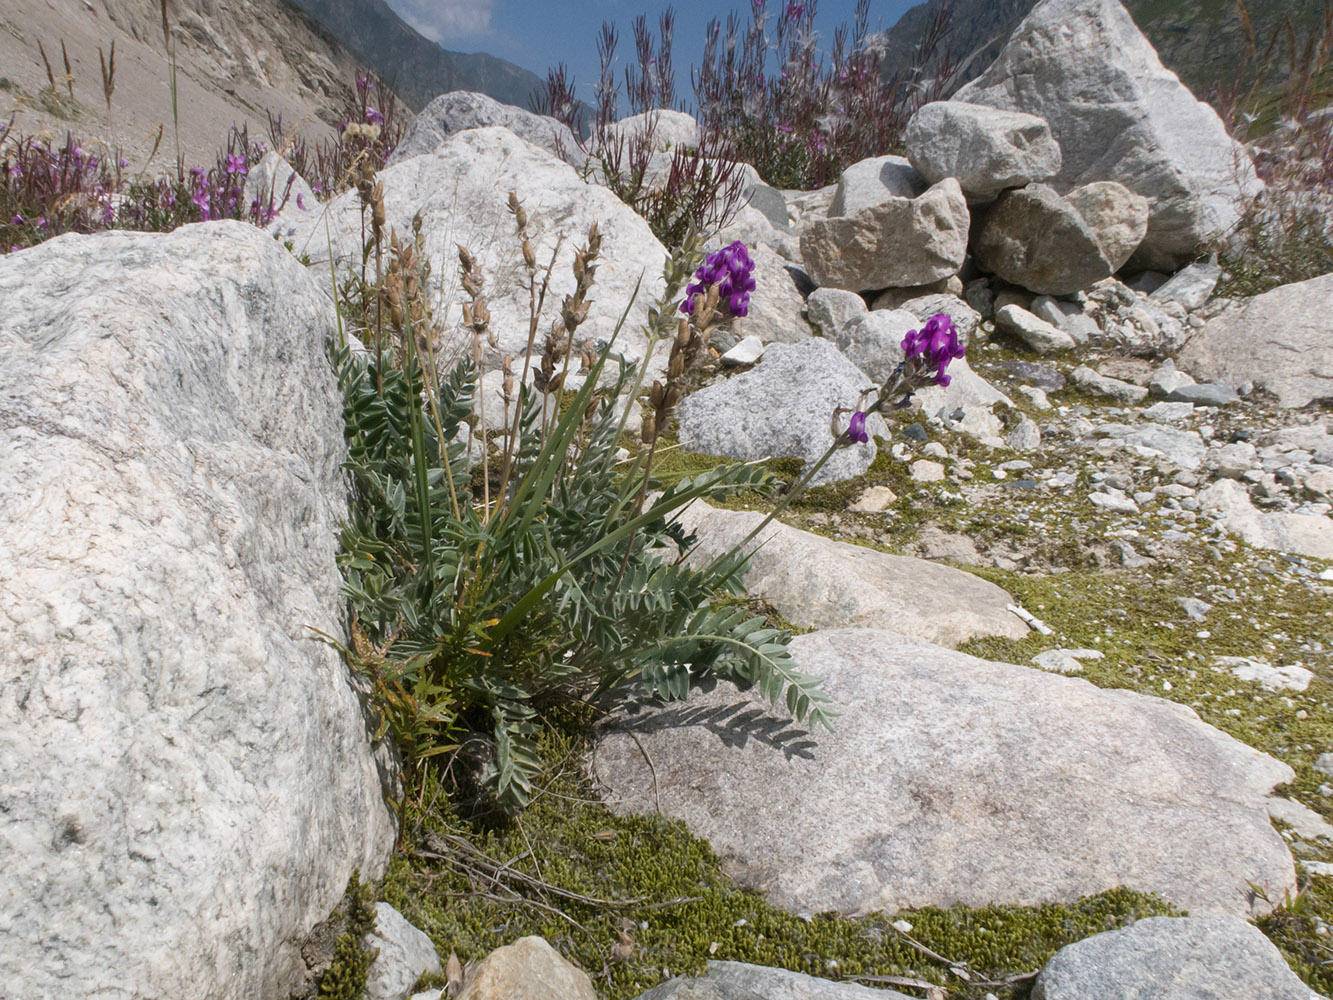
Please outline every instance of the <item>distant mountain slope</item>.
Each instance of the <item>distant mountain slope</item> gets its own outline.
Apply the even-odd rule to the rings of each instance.
[[[1175,72],[1198,97],[1206,98],[1221,81],[1230,79],[1244,49],[1240,17],[1233,0],[1123,0],[1138,26],[1157,49],[1164,65]],[[954,60],[964,65],[957,86],[977,76],[989,66],[1023,18],[1036,4],[1037,0],[951,0],[953,20],[948,41]],[[925,26],[948,0],[930,0],[908,10],[894,26],[878,37],[885,48],[885,64],[889,71],[910,66]],[[1318,19],[1314,0],[1248,0],[1248,7],[1258,36],[1265,41],[1286,15],[1291,14],[1302,42],[1301,28],[1312,28]]]
[[[488,54],[468,54],[449,51],[419,34],[381,0],[285,0],[293,2],[326,26],[346,47],[358,55],[416,111],[440,93],[460,89],[481,92],[503,102],[527,109],[532,93],[544,85],[544,80],[523,68]]]
[[[331,135],[344,99],[351,89],[356,61],[316,20],[278,0],[167,0],[168,22],[175,41],[179,132],[173,122],[169,67],[160,0],[0,0],[0,121],[15,113],[19,132],[44,134],[62,142],[66,132],[93,148],[119,149],[137,171],[147,158],[160,125],[163,136],[151,169],[161,169],[174,161],[177,135],[188,164],[211,164],[232,123],[247,122],[253,138],[267,138],[267,110],[315,140]],[[108,108],[103,93],[99,48],[107,53],[115,42],[114,91]],[[52,93],[38,47],[41,42],[59,84]],[[69,56],[73,95],[63,81],[62,41]]]

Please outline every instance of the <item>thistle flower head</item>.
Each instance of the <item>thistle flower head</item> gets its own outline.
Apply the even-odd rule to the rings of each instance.
[[[680,307],[681,313],[694,314],[694,296],[707,293],[710,286],[717,286],[720,304],[731,316],[739,318],[747,315],[751,291],[755,290],[756,284],[752,276],[754,265],[743,242],[737,241],[709,255],[695,274],[695,281],[687,287],[687,297]]]

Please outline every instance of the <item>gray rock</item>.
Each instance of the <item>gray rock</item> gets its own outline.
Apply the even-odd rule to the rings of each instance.
[[[476,128],[456,133],[427,155],[413,156],[377,174],[385,195],[387,225],[401,236],[411,233],[414,214],[422,214],[426,256],[438,275],[456,274],[457,244],[470,248],[486,281],[484,293],[499,347],[486,353],[489,366],[497,366],[502,354],[521,357],[527,350],[530,301],[524,282],[526,273],[507,203],[508,191],[516,191],[527,213],[532,249],[543,266],[560,244],[538,330],[545,331],[558,316],[561,300],[574,291],[573,254],[585,241],[590,224],[597,222],[603,242],[588,318],[578,331],[579,340],[608,342],[643,278],[615,348],[618,354],[640,361],[647,347],[642,331],[651,302],[663,287],[661,274],[666,252],[643,219],[605,188],[584,182],[570,165],[502,128]],[[295,251],[309,254],[317,280],[328,283],[328,242],[343,273],[359,271],[362,253],[362,212],[354,189],[328,203],[318,219],[305,225]],[[463,338],[460,294],[452,296],[439,317],[449,339],[440,350],[447,357],[471,349],[470,335]]]
[[[762,361],[751,370],[710,384],[682,400],[678,410],[681,443],[694,451],[746,460],[783,456],[797,456],[809,463],[818,459],[832,442],[831,421],[835,407],[855,408],[871,381],[829,341],[813,338],[797,345],[774,344],[768,348]],[[873,440],[841,449],[822,469],[815,483],[825,483],[862,475],[877,454],[873,436],[887,436],[887,428],[880,416],[871,414],[866,426]]]
[[[1205,459],[1206,466],[1220,476],[1233,479],[1240,479],[1248,472],[1257,467],[1259,463],[1255,447],[1252,443],[1242,441],[1210,448]]]
[[[938,462],[927,459],[919,459],[911,463],[910,471],[911,477],[915,482],[922,483],[942,482],[946,476],[946,471],[944,465]]]
[[[764,352],[764,346],[759,337],[752,335],[744,338],[720,357],[721,362],[727,366],[740,366],[753,364],[761,358]]]
[[[370,967],[365,988],[367,1000],[402,1000],[410,994],[411,988],[422,974],[441,972],[441,964],[433,943],[425,933],[411,924],[394,907],[384,902],[377,902],[375,906],[376,916],[376,930],[364,939],[365,946],[378,952]]]
[[[742,197],[746,199],[748,206],[760,212],[777,231],[791,232],[787,201],[782,191],[762,183],[752,183],[744,189]]]
[[[1016,451],[1035,451],[1041,446],[1041,433],[1037,424],[1028,417],[1023,417],[1006,438],[1007,446]]]
[[[967,251],[969,216],[965,199],[956,181],[948,178],[914,198],[890,197],[848,215],[812,220],[801,229],[801,257],[815,284],[859,291],[924,284],[954,275],[962,265]]]
[[[538,936],[528,936],[495,950],[468,972],[459,1000],[581,1000],[596,1000],[596,994],[586,973],[569,962],[544,939]]]
[[[1062,373],[1046,365],[1034,362],[1014,361],[1007,361],[1002,364],[1004,370],[1014,376],[1040,388],[1048,392],[1058,391],[1064,388],[1066,379]]]
[[[838,332],[844,325],[857,316],[865,314],[868,310],[865,301],[859,294],[841,289],[817,288],[806,301],[808,320],[819,334],[829,339],[836,339]]]
[[[1315,675],[1310,670],[1296,665],[1274,666],[1268,662],[1247,657],[1221,656],[1216,658],[1217,665],[1227,670],[1239,680],[1257,683],[1271,691],[1288,690],[1305,691]],[[1282,818],[1274,811],[1273,802],[1282,800],[1270,800],[1269,814]]]
[[[1169,359],[1153,372],[1148,384],[1149,394],[1156,398],[1165,399],[1175,390],[1187,386],[1195,385],[1194,379],[1186,373],[1179,371],[1172,360]]]
[[[576,168],[584,165],[586,158],[569,128],[556,119],[500,102],[485,94],[466,91],[452,91],[437,96],[412,119],[399,145],[389,157],[386,166],[391,167],[412,157],[435,152],[451,137],[464,130],[486,127],[504,127],[517,136],[562,158]]]
[[[903,138],[911,164],[930,184],[953,176],[969,198],[993,198],[1003,190],[1054,177],[1061,168],[1061,152],[1044,120],[1035,116],[956,101],[937,101],[922,106],[908,123]]]
[[[265,232],[231,221],[184,226],[169,234],[67,235],[0,260],[0,629],[0,851],[5,867],[0,981],[13,996],[169,997],[196,1000],[285,995],[305,976],[299,942],[338,905],[354,866],[370,879],[384,870],[396,834],[357,695],[338,654],[311,634],[343,635],[336,540],[345,511],[342,403],[324,348],[335,327],[327,290]]]
[[[1144,387],[1102,375],[1087,366],[1080,366],[1071,373],[1070,379],[1079,390],[1085,393],[1109,397],[1123,402],[1138,403],[1146,398],[1148,390]]]
[[[1209,321],[1189,342],[1177,363],[1202,381],[1218,381],[1237,388],[1247,381],[1276,395],[1280,406],[1297,409],[1318,401],[1333,401],[1333,273],[1280,287],[1253,298],[1240,309],[1229,311]]]
[[[841,542],[775,522],[764,528],[744,581],[746,592],[769,603],[796,626],[811,628],[854,626],[886,629],[951,648],[973,637],[994,635],[1022,639],[1029,629],[1007,609],[1014,599],[1000,588],[963,570]],[[727,511],[696,502],[683,513],[680,523],[700,537],[693,559],[709,559],[740,543],[764,518],[760,512]],[[940,606],[939,593],[955,595],[948,606]]]
[[[1133,499],[1126,496],[1120,490],[1110,490],[1108,491],[1094,491],[1089,494],[1089,500],[1096,506],[1121,514],[1139,514],[1139,507]]]
[[[1075,293],[1114,273],[1137,244],[1147,223],[1147,202],[1120,185],[1107,182],[1076,189],[1063,199],[1054,188],[1038,183],[1002,194],[987,214],[972,246],[979,267],[1012,283],[1041,294],[1060,295]]]
[[[1208,611],[1212,610],[1212,605],[1197,598],[1191,597],[1178,597],[1176,601],[1189,618],[1194,621],[1204,621]]]
[[[1056,648],[1043,651],[1032,658],[1031,662],[1042,669],[1067,674],[1078,673],[1084,670],[1082,660],[1101,660],[1105,655],[1099,650]]]
[[[1182,469],[1195,470],[1203,464],[1207,446],[1196,431],[1164,427],[1153,424],[1128,425],[1109,423],[1097,427],[1098,435],[1119,441],[1136,454],[1145,458],[1163,458]]]
[[[1242,918],[1193,916],[1184,918],[1157,917],[1141,919],[1125,929],[1098,934],[1062,948],[1045,966],[1033,987],[1032,1000],[1213,1000],[1222,997],[1244,997],[1248,1000],[1320,1000],[1288,966],[1278,949],[1262,932]]]
[[[1085,345],[1099,337],[1100,330],[1095,320],[1085,312],[1081,303],[1064,301],[1048,296],[1039,296],[1032,300],[1030,312],[1039,318],[1065,332],[1080,346]]]
[[[1008,304],[996,311],[995,320],[997,330],[1013,335],[1038,354],[1049,354],[1073,349],[1077,345],[1071,336],[1015,304]]]
[[[836,340],[838,347],[847,358],[874,381],[884,383],[906,356],[901,345],[908,332],[919,328],[921,324],[915,315],[905,310],[874,310],[853,318],[838,329]]]
[[[765,246],[756,246],[749,252],[755,266],[752,276],[756,283],[756,291],[751,297],[748,316],[728,321],[727,327],[735,340],[757,335],[764,343],[798,343],[811,337],[814,332],[804,315],[806,306],[785,261],[773,250]]]
[[[1333,521],[1327,517],[1283,512],[1262,513],[1251,503],[1246,488],[1234,480],[1224,479],[1199,492],[1198,499],[1202,509],[1219,511],[1222,528],[1238,535],[1248,544],[1255,547],[1324,559],[1333,559]]]
[[[1148,232],[1133,261],[1139,267],[1170,271],[1191,261],[1207,238],[1232,228],[1242,206],[1261,189],[1247,154],[1227,133],[1215,111],[1194,97],[1162,63],[1118,0],[1042,0],[1022,22],[999,57],[983,75],[958,91],[956,99],[1045,117],[1064,156],[1061,171],[1052,183],[1061,192],[1092,181],[1115,180],[1150,201]]]
[[[1176,423],[1186,420],[1194,414],[1194,404],[1183,402],[1163,402],[1154,403],[1143,411],[1142,416],[1146,419],[1166,423]]]
[[[1220,279],[1221,269],[1217,261],[1191,264],[1180,271],[1151,293],[1152,298],[1159,301],[1174,301],[1191,311],[1201,308],[1208,300]]]
[[[752,204],[741,205],[727,224],[717,232],[714,243],[719,246],[724,246],[736,241],[744,242],[752,250],[760,246],[769,247],[786,261],[800,265],[800,243],[793,232],[775,227],[765,213]]]
[[[826,213],[828,217],[855,215],[865,209],[879,205],[891,198],[913,199],[924,193],[933,183],[924,181],[905,158],[893,154],[862,160],[846,168],[841,175]]]
[[[1229,386],[1219,383],[1211,382],[1209,383],[1183,385],[1171,390],[1166,397],[1167,401],[1189,403],[1196,406],[1220,407],[1238,402],[1240,398],[1239,394]]]
[[[763,967],[736,962],[709,961],[706,976],[693,978],[677,977],[640,995],[639,1000],[910,1000],[905,995],[891,990],[876,989],[851,983],[834,982],[780,969]]]
[[[1273,785],[1292,779],[1292,769],[1203,723],[1186,707],[1127,691],[1100,689],[1078,679],[978,659],[874,629],[841,629],[796,636],[790,647],[802,668],[821,677],[841,714],[833,734],[813,733],[767,712],[758,692],[741,693],[726,682],[685,702],[616,715],[602,731],[590,762],[600,793],[615,812],[663,811],[710,841],[732,876],[792,912],[857,914],[922,906],[1016,904],[1069,900],[1116,886],[1151,892],[1199,914],[1249,915],[1249,883],[1267,884],[1277,899],[1295,881],[1291,856],[1267,818],[1266,797]]]
[[[969,345],[981,321],[980,314],[955,294],[937,293],[901,299],[890,306],[881,305],[881,301],[890,299],[889,292],[875,300],[874,309],[890,308],[904,310],[913,314],[921,324],[936,314],[947,314],[953,324],[961,343]]]
[[[1322,753],[1316,760],[1314,767],[1326,776],[1333,777],[1333,753]]]
[[[1118,271],[1128,260],[1142,242],[1147,230],[1149,211],[1148,201],[1115,181],[1101,181],[1086,184],[1073,189],[1065,195],[1065,200],[1075,208],[1094,235],[1102,253],[1109,263],[1112,272]]]
[[[1307,840],[1333,840],[1333,825],[1326,821],[1321,814],[1298,802],[1278,796],[1268,799],[1268,810],[1271,818],[1287,824],[1299,836]],[[1274,685],[1272,690],[1305,690],[1313,676],[1312,672],[1296,666],[1269,668],[1285,673],[1285,682]]]

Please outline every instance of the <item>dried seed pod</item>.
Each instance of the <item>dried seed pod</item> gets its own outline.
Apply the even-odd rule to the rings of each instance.
[[[691,332],[688,320],[683,317],[679,320],[676,337],[676,346],[682,348],[686,347],[689,342],[691,336]]]
[[[685,368],[685,360],[684,355],[673,351],[669,362],[668,375],[669,379],[674,380],[678,379],[684,374]]]
[[[654,408],[660,408],[665,398],[665,388],[660,381],[655,380],[649,392],[649,399]]]
[[[530,270],[536,269],[536,259],[535,254],[528,239],[524,238],[522,245],[522,253],[525,265]]]
[[[656,438],[656,422],[653,414],[648,414],[643,417],[641,432],[641,440],[647,444],[651,444]]]

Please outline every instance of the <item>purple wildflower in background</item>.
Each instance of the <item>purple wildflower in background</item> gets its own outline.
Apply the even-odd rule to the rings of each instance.
[[[228,154],[226,160],[226,173],[234,175],[243,175],[247,173],[247,167],[245,157],[241,155],[233,154]]]
[[[916,373],[924,373],[935,368],[935,375],[918,384],[946,386],[950,383],[951,377],[944,371],[952,359],[964,357],[966,347],[960,343],[957,333],[948,314],[939,313],[931,317],[920,331],[910,330],[901,345],[906,355],[905,364]]]
[[[692,315],[694,311],[694,299],[696,295],[707,294],[710,286],[717,285],[720,304],[733,317],[739,318],[747,316],[750,294],[756,287],[752,274],[754,265],[743,242],[737,241],[709,255],[695,274],[695,281],[687,287],[687,296],[680,308],[681,312]]]
[[[296,203],[299,210],[304,211],[309,211],[304,201],[303,193],[298,192],[296,196]]]
[[[384,117],[382,113],[375,108],[367,106],[365,113],[365,117],[367,122],[373,125],[382,125],[384,121]]]

